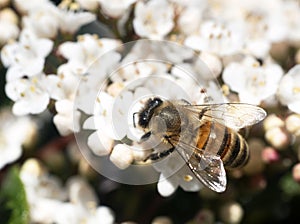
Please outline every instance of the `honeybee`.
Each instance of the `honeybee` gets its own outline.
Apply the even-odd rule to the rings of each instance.
[[[192,105],[185,100],[175,101],[163,100],[158,97],[148,99],[141,111],[135,113],[133,119],[138,114],[138,125],[145,133],[141,138],[141,142],[148,140],[151,136],[155,136],[161,143],[166,144],[168,149],[163,151],[150,154],[145,160],[156,160],[169,155],[176,150],[184,160],[197,179],[204,185],[216,192],[221,192],[225,191],[227,182],[225,169],[236,168],[241,167],[246,164],[249,158],[249,149],[246,141],[238,132],[239,129],[255,124],[264,119],[267,113],[261,108],[253,105],[241,103],[232,103],[210,104]]]

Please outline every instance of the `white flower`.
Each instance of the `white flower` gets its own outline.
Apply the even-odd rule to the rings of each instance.
[[[0,169],[2,169],[5,165],[13,162],[19,158],[22,153],[22,144],[29,140],[30,136],[31,138],[30,133],[35,132],[37,127],[33,121],[27,117],[16,117],[11,114],[8,110],[2,110],[0,113],[0,155],[1,153],[0,162]]]
[[[191,0],[189,1],[176,1],[177,4],[179,4],[179,7],[182,8],[179,15],[178,22],[178,26],[181,32],[182,32],[186,35],[189,35],[197,31],[197,30],[200,26],[201,23],[204,16],[204,13],[207,6],[206,0]]]
[[[80,6],[83,9],[90,10],[88,11],[93,11],[97,9],[98,8],[98,4],[99,0],[76,0],[76,1]]]
[[[95,15],[89,12],[86,12],[80,11],[80,5],[76,3],[70,3],[70,5],[61,5],[59,13],[60,13],[59,20],[60,29],[62,32],[71,33],[75,33],[80,27],[93,21],[97,18],[96,17]]]
[[[106,76],[109,69],[114,63],[120,59],[120,55],[113,50],[120,46],[121,42],[119,40],[104,38],[99,39],[97,35],[86,34],[78,37],[78,42],[66,42],[60,45],[59,51],[65,58],[74,63],[74,67],[77,63],[83,69],[82,73],[91,73],[96,76]]]
[[[80,115],[81,115],[79,111],[75,110],[73,102],[69,100],[59,100],[61,101],[56,101],[55,106],[57,112],[58,113],[54,116],[53,121],[58,130],[61,135],[65,136],[74,132],[78,132],[79,130],[79,123]]]
[[[173,16],[174,18],[174,10],[171,4],[170,4],[165,0],[151,0],[144,4],[142,1],[137,2],[135,9],[135,16],[133,22],[134,29],[137,34],[142,37],[157,39],[161,39],[165,36],[173,29],[174,25]]]
[[[86,123],[84,127],[93,129],[95,128],[98,130],[105,130],[106,134],[112,139],[119,140],[123,139],[129,130],[128,127],[128,122],[129,108],[134,99],[134,97],[132,93],[128,91],[124,91],[116,98],[115,98],[104,92],[100,92],[95,103],[94,115],[90,117],[85,121]]]
[[[134,159],[132,149],[128,146],[124,144],[117,144],[113,149],[113,150],[110,156],[110,160],[120,169],[124,169],[128,167],[133,161]]]
[[[15,42],[4,46],[1,52],[1,60],[5,67],[9,67],[6,76],[6,80],[9,81],[25,76],[34,76],[38,74],[42,71],[44,67],[45,57],[49,54],[52,49],[53,43],[50,39],[42,39],[38,38],[29,30],[23,30],[20,36],[19,42]]]
[[[78,37],[78,42],[66,42],[60,45],[59,51],[68,61],[68,63],[60,67],[59,72],[59,78],[51,76],[53,88],[58,90],[54,95],[66,96],[70,99],[75,99],[75,93],[76,95],[76,100],[75,105],[86,113],[92,115],[94,102],[96,99],[98,91],[102,88],[105,78],[107,78],[112,68],[119,62],[121,55],[113,50],[119,46],[121,42],[117,40],[104,38],[100,39],[95,35],[86,34]],[[58,81],[60,84],[58,89],[56,85]]]
[[[17,38],[19,33],[19,29],[17,25],[13,23],[6,21],[4,21],[0,20],[0,30],[5,30],[5,32],[1,32],[0,35],[0,45],[2,45],[6,43],[10,40],[15,39]]]
[[[300,114],[300,65],[297,65],[292,68],[289,71],[281,80],[279,84],[278,92],[278,96],[280,101],[283,105],[287,105],[290,110],[292,111]]]
[[[105,206],[101,206],[97,208],[95,212],[94,210],[87,220],[87,224],[99,224],[99,222],[103,223],[104,224],[113,224],[114,222],[114,215],[111,209]]]
[[[258,0],[251,3],[250,1],[246,4],[242,6],[246,11],[244,14],[243,18],[238,19],[235,21],[242,23],[245,29],[245,37],[246,49],[248,50],[257,57],[263,58],[267,56],[272,43],[282,41],[290,35],[287,28],[286,17],[284,14],[282,9],[284,4],[287,4],[277,0],[270,2],[272,1],[266,1],[262,2]]]
[[[1,32],[0,35],[0,46],[8,42],[9,41],[17,38],[19,34],[19,28],[17,24],[18,22],[18,18],[14,11],[8,8],[0,11],[0,30],[5,30],[5,32]]]
[[[55,106],[57,113],[54,117],[53,121],[58,130],[60,134],[64,136],[70,134],[70,133],[79,131],[79,125],[80,113],[76,104],[75,105],[76,91],[78,86],[82,75],[83,69],[79,67],[80,66],[70,61],[68,63],[61,65],[58,69],[58,75],[49,75],[46,77],[47,83],[47,89],[49,93],[51,98],[57,100],[55,103]]]
[[[203,51],[210,53],[216,54],[220,56],[229,55],[237,53],[241,51],[243,47],[244,42],[242,33],[235,27],[233,27],[212,21],[207,21],[203,23],[199,29],[198,34],[192,34],[186,38],[184,44],[189,47],[196,50]]]
[[[205,79],[208,80],[216,79],[221,73],[223,68],[222,67],[222,63],[220,59],[216,56],[215,55],[203,52],[202,52],[199,57],[199,60],[196,61],[196,65],[195,66],[197,71],[204,76]],[[207,65],[207,69],[206,67]],[[208,68],[208,72],[207,70]]]
[[[41,38],[52,38],[56,37],[58,31],[59,25],[59,11],[57,7],[51,4],[45,4],[41,6],[30,11],[27,16],[24,16],[22,20],[24,28],[32,30],[35,34],[35,35]]]
[[[199,57],[192,49],[175,42],[171,41],[165,41],[144,39],[132,43],[124,44],[125,48],[130,49],[130,51],[125,57],[122,61],[122,67],[126,65],[134,64],[142,75],[147,74],[156,74],[165,73],[169,69],[171,65],[177,65],[185,61],[189,61],[195,59],[192,57]],[[149,67],[142,70],[142,66]],[[141,68],[137,68],[141,65]]]
[[[29,159],[22,165],[20,173],[20,177],[24,185],[25,190],[26,194],[26,198],[30,208],[30,218],[32,222],[37,222],[42,223],[46,221],[49,222],[53,222],[53,218],[55,213],[60,205],[62,201],[66,200],[67,196],[66,191],[62,188],[62,184],[59,179],[54,176],[48,174],[47,170],[42,166],[40,162],[35,159]]]
[[[95,106],[94,115],[94,116],[89,117],[85,122],[83,127],[86,129],[99,130],[105,131],[106,135],[112,139],[116,138],[112,125],[112,115],[113,101],[114,103],[113,97],[108,94],[104,92],[101,92],[98,96],[94,106]],[[101,140],[101,136],[102,135],[98,136]],[[94,142],[96,141],[91,141]]]
[[[111,161],[119,167],[123,169],[127,167],[133,161],[133,157],[136,156],[130,147],[120,144],[114,146],[116,140],[122,140],[126,135],[130,140],[138,141],[142,133],[136,132],[133,128],[132,116],[133,112],[131,108],[135,102],[135,108],[142,106],[137,100],[142,95],[151,93],[143,88],[137,88],[134,94],[132,92],[126,91],[120,92],[115,98],[104,92],[102,92],[98,95],[93,116],[89,117],[84,123],[83,129],[97,130],[88,137],[88,145],[95,154],[101,156],[111,154]],[[129,157],[124,157],[126,155]]]
[[[99,129],[96,130],[96,131],[91,134],[88,138],[87,144],[95,155],[102,156],[108,155],[111,151],[114,145],[114,139],[113,139],[109,136],[106,134],[105,130]],[[87,129],[91,129],[88,123],[89,122],[85,122],[83,128]],[[93,125],[92,123],[91,126]]]
[[[288,29],[289,25],[288,18],[292,18],[291,21],[299,21],[295,20],[299,15],[299,7],[292,6],[294,12],[291,11],[292,16],[288,14],[288,8],[286,14],[284,11],[288,2],[279,0],[269,1],[261,1],[257,0],[247,1],[241,1],[231,0],[224,2],[218,1],[217,4],[213,1],[208,1],[210,17],[217,21],[221,21],[226,24],[230,24],[243,35],[244,49],[247,52],[258,57],[263,58],[267,57],[272,43],[283,41],[290,36],[293,31]]]
[[[255,104],[260,104],[260,102],[275,94],[277,90],[279,82],[283,74],[283,71],[279,65],[272,63],[267,62],[261,66],[253,57],[246,57],[242,63],[238,63],[234,62],[228,65],[225,69],[223,73],[223,79],[225,83],[229,86],[231,90],[237,92],[239,96],[240,101]]]
[[[80,65],[70,62],[68,62],[68,63],[60,65],[58,68],[57,75],[52,74],[47,76],[46,75],[47,85],[47,89],[49,93],[51,98],[57,100],[64,100],[62,99],[74,100],[76,92],[76,89],[79,84],[80,80],[80,78],[83,72],[83,68],[80,67]]]
[[[157,63],[149,61],[150,62],[145,61],[147,62],[128,63],[128,64],[124,63],[124,65],[120,68],[111,76],[111,80],[114,82],[113,86],[116,86],[116,84],[121,85],[124,87],[127,81],[132,81],[135,79],[145,78],[155,73],[164,72],[167,70],[167,67],[161,63]]]
[[[157,187],[158,187],[158,191],[161,195],[165,197],[169,196],[174,193],[178,186],[182,187],[186,191],[199,191],[203,186],[187,166],[185,161],[181,158],[177,152],[174,152],[166,158],[161,161],[154,163],[153,165],[156,170],[161,173],[160,176]]]
[[[287,39],[291,41],[295,41],[296,42],[300,40],[300,22],[299,24],[300,19],[300,15],[299,11],[300,9],[299,2],[295,1],[284,1],[282,5],[282,11],[284,12],[285,24],[287,27],[288,29],[287,33],[288,31]]]
[[[23,78],[17,79],[6,83],[5,90],[7,96],[15,102],[13,106],[13,113],[17,115],[23,115],[31,113],[32,114],[37,114],[42,112],[46,109],[50,99],[49,95],[46,89],[47,84],[45,81],[46,79],[44,74],[40,74],[33,77]]]
[[[60,224],[69,223],[75,224],[86,223],[95,223],[114,224],[114,215],[110,208],[103,206],[98,206],[99,201],[93,189],[85,180],[80,177],[72,177],[68,179],[66,189],[62,186],[60,181],[54,176],[50,175],[44,167],[35,159],[28,159],[23,165],[21,169],[20,176],[25,188],[27,198],[30,208],[30,214],[31,222],[36,223],[56,223]]]
[[[29,5],[28,2],[23,0],[14,0],[13,3],[17,10],[22,13],[25,14],[31,11],[33,11],[38,8],[43,7],[46,5],[52,4],[51,1],[47,0],[31,0]]]
[[[69,194],[69,198],[70,202],[66,202],[62,204],[61,208],[56,213],[54,216],[54,222],[60,224],[66,223],[70,223],[79,224],[84,222],[87,223],[93,223],[114,224],[114,216],[112,211],[108,207],[102,206],[97,206],[99,202],[98,201],[96,194],[92,188],[85,180],[80,177],[73,177],[68,180],[67,185],[68,190]]]
[[[101,8],[103,11],[103,13],[111,17],[118,18],[116,17],[121,17],[130,6],[131,5],[137,1],[138,0],[113,0],[109,1],[103,0],[98,0],[101,6]]]

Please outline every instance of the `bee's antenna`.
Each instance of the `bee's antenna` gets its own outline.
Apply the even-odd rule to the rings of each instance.
[[[134,128],[136,128],[135,115],[139,113],[140,112],[134,112],[133,115],[133,124]]]

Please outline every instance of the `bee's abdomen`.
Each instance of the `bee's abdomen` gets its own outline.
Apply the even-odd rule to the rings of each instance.
[[[225,167],[228,168],[236,168],[244,166],[247,162],[249,158],[249,151],[248,146],[244,138],[239,134],[233,130],[219,123],[215,122],[210,122],[208,121],[201,125],[199,129],[199,132],[196,147],[204,151],[208,152],[212,154],[216,154],[220,156],[222,160]]]
[[[227,127],[225,127],[223,140],[220,146],[217,154],[220,155],[225,167],[228,168],[235,168],[244,166],[247,162],[249,158],[249,149],[247,144],[244,138],[239,134],[235,132]]]

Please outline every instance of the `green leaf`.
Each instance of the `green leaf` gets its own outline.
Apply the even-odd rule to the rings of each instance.
[[[5,223],[11,224],[25,224],[29,223],[29,207],[26,199],[26,195],[25,191],[24,186],[19,176],[19,169],[16,167],[12,167],[8,172],[2,184],[1,189],[0,199],[1,205],[1,213],[5,213],[0,216],[1,223],[4,223],[3,217],[6,217]]]

